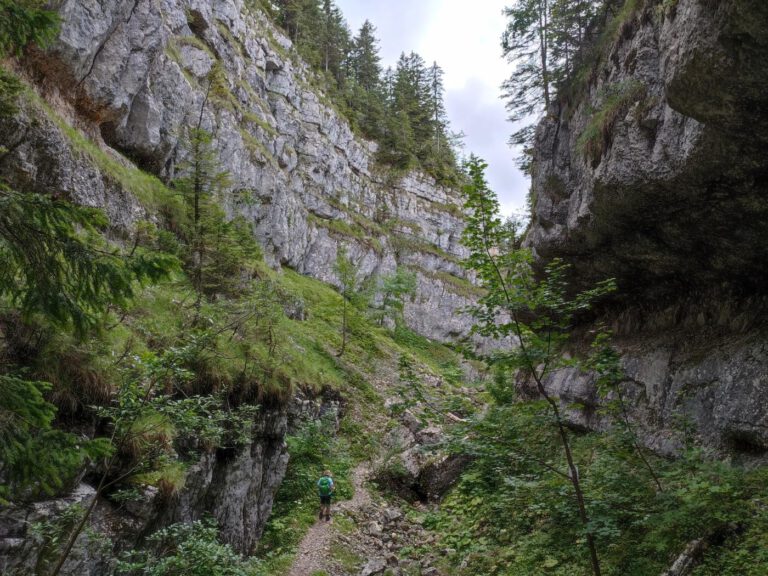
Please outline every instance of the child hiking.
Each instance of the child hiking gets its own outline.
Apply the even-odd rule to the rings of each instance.
[[[331,502],[335,487],[330,470],[324,470],[321,477],[317,482],[318,493],[320,500],[320,506],[319,519],[328,521],[330,520]]]

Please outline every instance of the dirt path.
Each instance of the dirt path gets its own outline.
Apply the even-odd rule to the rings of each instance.
[[[328,571],[331,560],[331,552],[330,548],[333,536],[332,523],[318,520],[307,533],[301,543],[295,557],[294,563],[288,576],[309,576],[319,571]],[[354,493],[353,498],[335,505],[332,510],[333,516],[343,512],[355,513],[372,504],[372,498],[364,484],[368,474],[368,465],[364,463],[355,468],[352,474]]]

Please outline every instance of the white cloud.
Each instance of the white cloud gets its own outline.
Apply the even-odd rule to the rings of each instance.
[[[509,66],[501,56],[500,38],[506,24],[502,12],[507,0],[477,0],[470,5],[454,0],[336,0],[354,32],[368,18],[377,28],[384,65],[393,65],[401,52],[417,51],[428,63],[436,60],[445,71],[446,107],[454,131],[464,131],[466,151],[479,155],[489,163],[487,175],[491,188],[497,191],[505,214],[522,211],[529,184],[527,179],[514,165],[514,153],[506,144],[512,128],[506,119],[504,104],[499,97],[501,84],[510,72]]]

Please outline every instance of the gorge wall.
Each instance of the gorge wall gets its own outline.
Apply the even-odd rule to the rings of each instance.
[[[375,164],[376,144],[360,139],[317,86],[315,75],[301,60],[289,40],[258,11],[242,0],[66,0],[55,3],[62,20],[58,39],[44,52],[32,48],[9,64],[29,85],[18,114],[0,120],[0,170],[5,181],[15,189],[53,195],[103,209],[109,218],[112,239],[130,241],[137,221],[158,219],[170,181],[185,158],[184,136],[197,123],[214,135],[214,146],[232,182],[221,201],[229,215],[243,215],[253,228],[268,261],[273,267],[285,266],[333,285],[337,280],[332,269],[338,249],[343,245],[363,276],[385,275],[404,265],[417,273],[417,294],[405,304],[405,321],[415,332],[442,341],[466,333],[470,322],[461,309],[469,303],[474,290],[459,262],[465,253],[460,241],[463,225],[458,194],[419,172],[396,174]],[[97,531],[114,539],[117,551],[128,549],[153,529],[172,522],[193,520],[209,512],[219,522],[223,539],[241,553],[251,551],[264,528],[288,461],[284,439],[290,415],[314,418],[321,411],[336,410],[319,400],[295,401],[291,406],[262,411],[253,427],[252,442],[233,455],[208,454],[190,469],[185,485],[171,505],[150,492],[140,503],[118,508],[106,501],[98,505],[91,524]],[[96,494],[93,487],[82,482],[71,494],[59,499],[3,508],[0,512],[0,570],[5,574],[34,572],[46,563],[45,551],[30,530],[30,524],[55,518],[74,503],[86,507]],[[85,533],[62,573],[94,576],[112,572],[114,550]],[[208,79],[214,69],[219,83],[211,89]]]
[[[374,164],[376,144],[358,138],[317,85],[315,77],[287,39],[258,11],[241,0],[199,1],[59,2],[62,24],[58,42],[44,53],[33,54],[21,63],[50,106],[48,118],[34,111],[2,127],[2,140],[7,149],[0,160],[3,171],[20,188],[68,195],[82,203],[106,208],[116,228],[129,232],[132,222],[151,211],[151,199],[126,178],[116,177],[72,144],[72,136],[49,117],[82,130],[119,164],[130,162],[165,181],[172,179],[185,155],[183,144],[185,132],[198,124],[213,133],[223,168],[232,181],[223,203],[230,214],[243,214],[252,225],[269,261],[331,283],[336,281],[332,268],[339,245],[344,245],[364,276],[392,273],[398,265],[411,267],[418,275],[417,296],[406,304],[405,317],[411,328],[431,338],[446,340],[467,331],[468,319],[457,311],[468,303],[467,291],[471,289],[458,262],[465,252],[459,241],[463,227],[458,194],[421,173],[395,174]],[[220,84],[209,90],[209,74],[216,67]]]
[[[586,81],[562,99],[538,125],[533,176],[534,209],[527,243],[540,258],[560,257],[574,264],[575,282],[583,287],[603,278],[616,277],[620,294],[599,311],[599,318],[581,327],[586,330],[602,322],[613,330],[627,376],[624,389],[647,444],[666,453],[677,451],[691,430],[707,446],[742,457],[763,458],[768,451],[768,328],[765,317],[768,244],[768,170],[765,107],[768,102],[768,75],[763,64],[768,57],[768,5],[758,0],[680,0],[676,2],[635,2],[615,28],[606,32],[598,48],[601,58]],[[593,376],[561,371],[549,383],[565,401],[578,400],[588,408],[571,412],[575,423],[592,428],[604,427]]]

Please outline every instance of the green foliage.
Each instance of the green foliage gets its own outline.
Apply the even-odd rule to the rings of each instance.
[[[86,461],[97,459],[110,453],[111,447],[105,439],[90,440],[52,428],[56,408],[44,399],[44,394],[50,390],[50,385],[9,376],[0,376],[0,480],[0,501],[34,498],[44,494],[51,495],[71,481]]]
[[[701,566],[693,572],[696,576],[762,574],[768,565],[759,543],[765,542],[765,469],[748,471],[706,459],[706,455],[692,451],[676,462],[653,458],[666,489],[660,493],[643,469],[643,464],[627,453],[621,439],[609,434],[590,434],[573,439],[574,456],[586,483],[591,524],[599,543],[603,572],[611,576],[645,576],[663,573],[691,540],[702,538],[713,542]],[[582,546],[583,530],[574,511],[567,480],[545,466],[558,462],[558,443],[539,419],[547,419],[546,411],[537,411],[524,404],[495,405],[480,425],[483,432],[470,432],[476,425],[455,432],[455,436],[474,457],[474,464],[438,511],[428,517],[426,525],[442,534],[441,545],[458,551],[450,560],[455,574],[588,575],[588,560]]]
[[[525,171],[530,170],[534,131],[530,119],[540,112],[548,113],[561,88],[569,83],[578,63],[578,51],[589,42],[596,17],[606,0],[516,0],[504,10],[509,23],[502,37],[502,47],[504,55],[515,68],[511,77],[502,85],[511,121],[523,124],[510,138],[511,143],[522,148],[522,153],[518,158],[518,165]]]
[[[38,555],[34,566],[35,574],[48,574],[70,532],[82,516],[84,511],[81,505],[77,504],[67,505],[61,512],[48,519],[36,521],[29,525],[29,534],[35,542],[39,544]],[[84,550],[93,557],[105,557],[111,547],[112,543],[109,539],[95,531],[88,529],[82,542]]]
[[[128,552],[118,564],[117,573],[127,576],[247,576],[252,573],[248,564],[228,545],[220,542],[216,523],[211,518],[186,524],[174,524],[151,535],[148,539],[149,550]]]
[[[81,334],[94,327],[109,306],[125,306],[135,294],[138,282],[153,282],[168,275],[175,261],[167,255],[138,251],[126,258],[116,250],[102,247],[97,235],[98,229],[106,225],[106,220],[101,212],[44,196],[18,193],[0,183],[0,297],[6,298],[27,315],[38,312],[63,325],[70,325]]]
[[[334,265],[333,270],[337,277],[340,285],[340,293],[342,297],[342,318],[341,331],[342,341],[340,349],[337,355],[341,358],[346,348],[347,340],[351,322],[356,319],[354,312],[350,307],[360,308],[364,305],[365,294],[359,290],[359,266],[354,263],[348,255],[345,247],[341,246],[338,251],[336,261]]]
[[[387,116],[378,156],[381,161],[402,170],[420,166],[442,184],[455,184],[458,179],[453,141],[448,132],[448,124],[443,101],[443,71],[435,62],[431,67],[427,67],[424,61],[418,54],[412,52],[408,55],[402,54],[394,71],[388,70],[384,81]]]
[[[302,56],[324,78],[323,90],[332,96],[335,103],[349,118],[352,125],[365,136],[379,142],[378,160],[401,171],[419,167],[443,184],[455,184],[458,176],[455,154],[456,137],[450,133],[444,106],[442,71],[436,62],[428,68],[421,57],[412,52],[401,57],[396,70],[382,73],[375,27],[368,21],[364,22],[356,36],[352,37],[341,12],[332,0],[278,0],[266,10],[287,33]]]
[[[531,402],[531,409],[537,411],[538,431],[549,431],[560,444],[565,465],[560,465],[538,459],[538,463],[572,488],[572,507],[585,541],[592,573],[596,576],[602,574],[596,546],[600,533],[588,509],[583,477],[573,457],[572,434],[566,425],[560,400],[552,395],[545,386],[544,381],[554,370],[572,367],[587,368],[586,360],[565,355],[576,314],[590,309],[594,301],[615,290],[615,283],[611,280],[598,283],[595,287],[573,295],[568,284],[568,266],[556,259],[546,265],[543,274],[536,275],[530,252],[519,248],[516,226],[504,223],[499,216],[498,199],[488,188],[484,176],[485,163],[473,156],[467,164],[468,183],[464,188],[466,201],[465,208],[469,215],[462,241],[471,251],[466,266],[475,273],[485,292],[472,312],[476,320],[473,331],[486,337],[517,342],[513,347],[508,344],[485,357],[486,362],[497,369],[519,378],[519,384],[540,400]]]
[[[222,206],[224,190],[229,186],[229,175],[220,168],[218,153],[214,148],[212,135],[201,128],[189,129],[186,145],[187,159],[179,168],[181,176],[174,181],[174,188],[178,190],[184,199],[187,209],[187,217],[182,231],[188,247],[184,262],[198,296],[198,307],[203,295],[210,297],[220,294],[237,294],[253,277],[262,253],[250,229],[242,218],[228,220]],[[215,92],[217,84],[212,76],[210,92]]]
[[[404,320],[403,315],[406,298],[413,298],[416,290],[417,282],[416,274],[400,265],[393,273],[380,278],[377,292],[381,299],[381,304],[375,315],[381,326],[385,320],[389,320],[395,326],[403,324]]]
[[[632,104],[641,100],[646,95],[646,88],[643,83],[635,80],[631,80],[612,85],[605,89],[598,109],[594,111],[587,125],[577,141],[577,147],[594,165],[598,165],[605,150],[610,144],[612,137],[612,132],[616,122],[624,115]]]
[[[316,483],[324,469],[331,469],[336,486],[335,499],[344,500],[352,497],[351,469],[352,464],[345,441],[336,437],[332,417],[306,423],[295,435],[288,438],[289,463],[285,478],[278,491],[272,514],[256,555],[264,561],[257,574],[267,576],[276,573],[290,565],[293,549],[300,541],[304,533],[314,522],[317,516],[319,501],[317,495]]]
[[[45,9],[46,3],[40,0],[0,0],[0,57],[4,56],[9,52],[18,52],[29,44],[33,43],[43,47],[55,38],[58,31],[58,16],[55,12]]]
[[[17,113],[18,109],[17,105],[18,97],[23,91],[23,83],[13,74],[1,67],[0,68],[0,118],[13,116]]]

